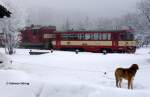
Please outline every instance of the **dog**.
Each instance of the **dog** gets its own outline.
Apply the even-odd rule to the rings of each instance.
[[[133,81],[136,73],[139,68],[140,67],[136,64],[132,64],[131,67],[127,68],[117,68],[115,71],[116,86],[116,87],[121,88],[121,84],[123,79],[129,80],[128,81],[128,89],[133,89]]]

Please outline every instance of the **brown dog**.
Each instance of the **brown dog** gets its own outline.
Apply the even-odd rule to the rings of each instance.
[[[117,68],[115,71],[116,85],[116,87],[120,87],[121,88],[122,79],[124,79],[128,80],[128,89],[131,89],[129,88],[133,89],[133,80],[136,73],[139,68],[137,64],[133,64],[133,66],[132,64],[130,68]]]

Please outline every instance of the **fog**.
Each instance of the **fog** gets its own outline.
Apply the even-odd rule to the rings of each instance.
[[[136,11],[136,2],[139,0],[11,0],[11,1],[16,3],[17,4],[24,6],[23,8],[26,8],[26,13],[28,14],[28,18],[27,23],[29,24],[33,24],[52,25],[61,26],[64,21],[66,21],[66,19],[68,19],[72,21],[79,21],[86,17],[90,18],[91,19],[95,19],[101,17],[106,18],[110,18],[119,17],[128,13]]]
[[[139,0],[37,0],[26,0],[22,2],[27,2],[23,4],[26,4],[30,9],[34,9],[34,10],[38,8],[38,9],[43,8],[41,9],[47,10],[48,13],[50,9],[53,10],[59,11],[67,13],[73,12],[71,13],[78,13],[88,14],[90,16],[99,17],[97,16],[106,17],[112,17],[124,14],[128,12],[134,11],[136,6],[136,2]]]

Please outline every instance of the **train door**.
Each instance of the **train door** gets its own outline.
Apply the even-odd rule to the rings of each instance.
[[[112,34],[113,38],[112,36],[113,40],[112,38],[113,42],[112,40],[112,46],[115,48],[119,47],[118,46],[118,33],[112,33],[113,35]]]
[[[61,47],[61,35],[60,34],[56,34],[56,49],[60,49]]]

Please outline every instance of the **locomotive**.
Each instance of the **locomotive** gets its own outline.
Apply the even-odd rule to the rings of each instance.
[[[26,27],[22,30],[20,31],[21,33],[21,40],[20,47],[29,48],[45,49],[53,48],[52,47],[51,42],[53,38],[53,36],[52,36],[54,31],[56,31],[56,27],[54,26],[47,26],[33,25],[29,26],[31,27]]]

